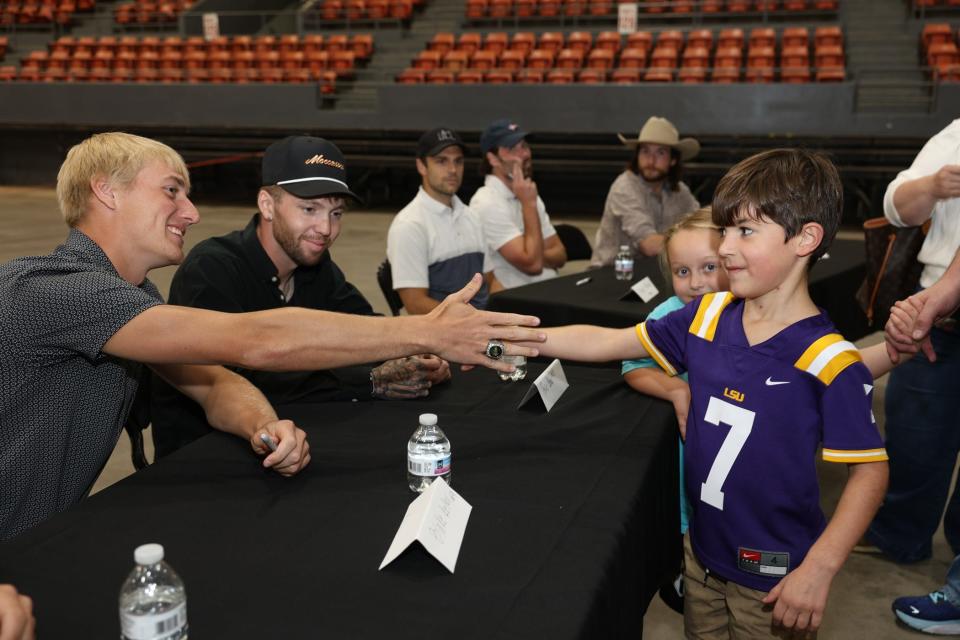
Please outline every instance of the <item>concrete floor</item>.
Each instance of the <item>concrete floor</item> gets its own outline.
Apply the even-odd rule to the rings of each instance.
[[[925,593],[941,584],[952,556],[941,531],[934,537],[934,559],[913,565],[899,566],[874,556],[853,555],[835,580],[820,638],[862,639],[880,640],[921,637],[910,630],[897,626],[889,608],[891,600],[900,595]],[[0,187],[0,261],[24,255],[47,253],[65,238],[66,229],[58,212],[54,192],[50,189],[13,187]],[[375,269],[385,254],[386,232],[393,213],[352,211],[346,216],[342,233],[332,253],[349,278],[367,297],[375,309],[383,313],[390,313],[375,280]],[[202,239],[245,226],[254,207],[205,206],[199,202],[202,221],[187,234],[187,246],[191,247]],[[656,639],[682,638],[682,619],[655,598],[645,618],[646,637]],[[122,438],[95,488],[96,492],[132,473],[127,438]],[[844,466],[820,464],[824,508],[829,515],[838,499],[846,474]],[[174,270],[174,266],[152,272],[151,278],[166,296]],[[882,398],[885,385],[882,379],[877,385],[875,411],[879,424],[883,424]],[[592,240],[598,220],[561,220],[578,224]],[[563,271],[570,274],[586,267],[583,262],[569,264]],[[877,341],[881,336],[875,335],[861,341],[861,345]]]

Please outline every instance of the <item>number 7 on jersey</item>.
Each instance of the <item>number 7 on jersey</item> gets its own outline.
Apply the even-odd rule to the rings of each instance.
[[[701,486],[700,500],[722,511],[724,507],[724,494],[721,489],[730,471],[752,430],[756,413],[715,397],[710,397],[704,420],[718,426],[722,423],[729,426],[730,430],[725,438],[711,467],[706,480]]]

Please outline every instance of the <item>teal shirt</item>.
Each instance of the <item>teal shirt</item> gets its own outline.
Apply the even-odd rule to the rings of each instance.
[[[679,443],[680,485],[679,489],[680,497],[680,534],[684,534],[688,531],[690,507],[686,497],[684,478],[683,449],[683,442],[681,439]],[[686,306],[681,299],[674,295],[658,305],[647,316],[647,320],[655,320]],[[645,358],[623,361],[621,371],[622,375],[639,368],[660,368],[652,358]],[[687,382],[687,373],[679,375],[683,380]]]

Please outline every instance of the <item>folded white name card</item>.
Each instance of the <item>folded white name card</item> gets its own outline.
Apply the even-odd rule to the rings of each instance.
[[[658,290],[649,277],[644,277],[634,284],[631,288],[645,304],[657,296],[659,292]]]
[[[539,393],[545,407],[548,413],[569,386],[560,362],[556,358],[533,383],[519,404],[518,409]]]
[[[379,568],[380,570],[397,558],[413,541],[419,541],[423,547],[453,574],[472,506],[468,503],[444,481],[438,478],[417,498],[409,506],[405,516]]]

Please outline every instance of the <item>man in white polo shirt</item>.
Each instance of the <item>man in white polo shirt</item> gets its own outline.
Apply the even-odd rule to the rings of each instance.
[[[474,194],[469,206],[481,218],[488,248],[493,256],[494,274],[505,289],[555,277],[567,259],[566,250],[551,223],[544,204],[537,191],[537,185],[532,179],[532,152],[525,138],[528,134],[512,121],[503,119],[491,123],[481,135],[480,144],[484,162],[485,184]]]
[[[479,309],[485,308],[489,293],[500,288],[492,274],[492,263],[486,249],[480,220],[456,195],[463,178],[465,148],[457,133],[447,128],[437,128],[424,133],[418,142],[416,165],[423,182],[415,198],[397,214],[388,232],[387,255],[392,267],[393,284],[409,314],[425,314],[434,308],[450,293],[459,290],[477,272],[485,273],[484,285],[470,302]]]

